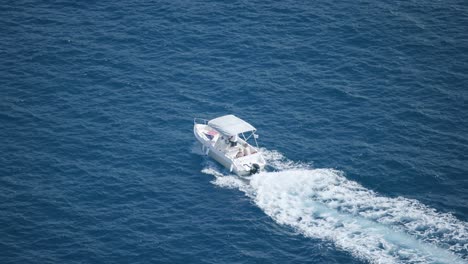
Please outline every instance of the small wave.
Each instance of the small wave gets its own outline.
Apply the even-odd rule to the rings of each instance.
[[[275,171],[256,174],[247,181],[234,175],[224,175],[212,166],[205,168],[202,172],[216,176],[212,183],[221,187],[239,189],[252,199],[263,211],[278,223],[292,227],[305,236],[331,241],[338,247],[349,252],[358,258],[374,263],[466,263],[468,240],[468,223],[459,220],[452,215],[441,213],[414,200],[401,197],[391,198],[380,195],[346,178],[341,171],[330,169],[314,169],[310,164],[296,163],[287,159],[280,152],[263,149],[263,154]]]
[[[202,145],[198,142],[194,142],[191,147],[190,150],[191,153],[194,154],[202,156],[204,156],[204,154],[202,150]]]
[[[220,172],[217,167],[212,164],[210,164],[202,170],[202,173],[212,175],[216,178],[210,182],[220,187],[231,189],[238,189],[245,192],[246,193],[250,193],[248,179],[244,179],[239,177],[235,175],[225,175]]]

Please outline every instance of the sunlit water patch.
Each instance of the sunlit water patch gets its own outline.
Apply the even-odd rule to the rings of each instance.
[[[212,162],[207,162],[202,172],[216,176],[212,183],[221,187],[239,189],[252,199],[254,203],[279,224],[292,227],[304,236],[331,241],[339,248],[348,252],[361,259],[374,263],[466,263],[468,241],[467,236],[468,224],[449,214],[439,212],[414,200],[401,197],[392,198],[383,196],[362,186],[356,182],[348,180],[341,171],[330,169],[315,169],[307,164],[299,164],[287,159],[279,152],[262,149],[273,171],[257,174],[247,179],[223,174],[223,170]]]

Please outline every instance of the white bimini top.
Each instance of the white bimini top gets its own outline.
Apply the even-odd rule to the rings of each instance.
[[[221,133],[227,136],[234,136],[238,134],[250,131],[256,131],[255,127],[243,120],[233,115],[226,115],[210,120],[207,124]]]

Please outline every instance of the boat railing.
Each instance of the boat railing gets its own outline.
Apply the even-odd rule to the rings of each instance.
[[[208,121],[210,120],[199,118],[194,118],[194,124],[208,124]]]

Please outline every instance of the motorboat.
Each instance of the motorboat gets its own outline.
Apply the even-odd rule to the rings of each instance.
[[[194,134],[196,138],[201,144],[203,153],[211,157],[230,171],[240,176],[246,176],[258,173],[265,168],[266,163],[264,158],[258,148],[256,129],[250,124],[234,115],[227,115],[209,120],[198,118],[194,118]]]

